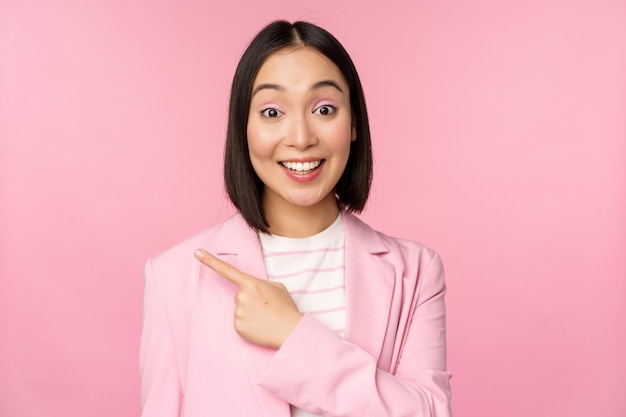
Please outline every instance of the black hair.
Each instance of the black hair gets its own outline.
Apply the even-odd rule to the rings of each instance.
[[[286,21],[279,20],[271,23],[261,30],[251,42],[243,54],[235,72],[231,89],[226,145],[224,157],[224,179],[229,198],[251,227],[258,231],[267,232],[269,227],[264,214],[262,205],[263,183],[256,174],[250,160],[247,137],[247,125],[253,84],[260,67],[271,54],[282,49],[303,46],[311,47],[325,56],[337,66],[348,84],[351,104],[351,111],[356,132],[356,140],[351,142],[349,156],[346,167],[335,188],[335,193],[339,206],[351,212],[362,212],[368,197],[372,179],[372,156],[369,124],[363,90],[357,71],[348,53],[335,37],[324,29],[308,22],[299,21],[292,24]]]

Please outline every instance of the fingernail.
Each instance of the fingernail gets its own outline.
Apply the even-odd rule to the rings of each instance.
[[[200,249],[196,249],[194,253],[195,257],[200,260],[204,258],[205,253],[204,251]]]

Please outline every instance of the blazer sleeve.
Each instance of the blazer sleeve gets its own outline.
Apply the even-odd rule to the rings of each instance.
[[[164,297],[152,267],[151,261],[148,261],[145,268],[144,299],[142,330],[140,348],[140,368],[142,417],[181,417],[182,392],[171,328],[167,315]]]
[[[444,283],[443,267],[439,256],[435,254],[421,277],[415,293],[404,302],[411,302],[411,313],[410,323],[404,335],[398,335],[402,348],[397,364],[393,373],[377,368],[377,360],[361,348],[340,337],[312,316],[306,315],[274,356],[259,383],[264,387],[290,403],[316,414],[331,417],[384,416],[393,417],[451,417],[449,374],[446,370]]]

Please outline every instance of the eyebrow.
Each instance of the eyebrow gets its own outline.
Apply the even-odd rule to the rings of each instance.
[[[339,91],[343,94],[344,92],[341,88],[338,83],[332,80],[323,80],[314,84],[311,88],[311,90],[313,90],[328,86],[336,88]]]
[[[283,86],[276,84],[268,83],[260,84],[254,88],[251,97],[257,93],[262,90],[267,89],[275,90],[280,92],[284,92],[287,90]],[[344,92],[337,82],[330,80],[323,80],[316,83],[312,86],[310,90],[314,90],[329,86],[335,88],[343,94]]]
[[[285,88],[277,84],[273,84],[265,83],[257,86],[253,91],[251,97],[253,96],[260,91],[264,89],[269,89],[276,90],[282,92],[286,92]]]

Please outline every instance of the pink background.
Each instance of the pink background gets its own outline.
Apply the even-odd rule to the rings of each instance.
[[[455,416],[624,417],[626,411],[626,3],[612,0],[426,1],[371,2],[351,1],[212,1],[4,0],[0,1],[0,415],[4,417],[73,417],[136,416],[139,412],[138,350],[145,259],[232,212],[223,195],[221,164],[229,86],[237,60],[253,34],[273,18],[306,19],[326,27],[344,43],[360,70],[371,114],[375,153],[375,179],[370,204],[362,218],[383,231],[427,243],[441,253],[448,271],[449,367],[452,372]]]

